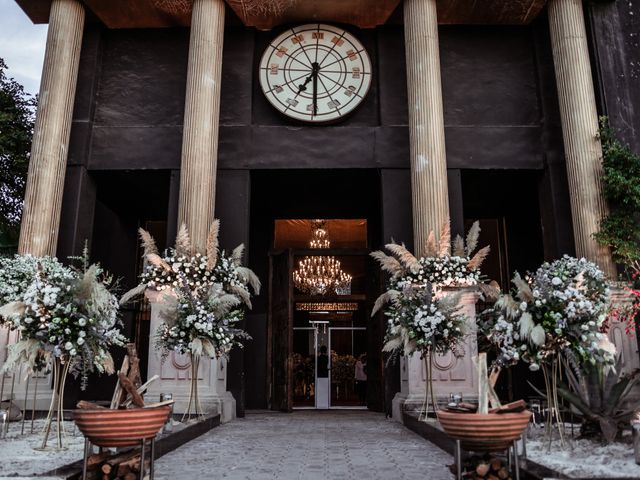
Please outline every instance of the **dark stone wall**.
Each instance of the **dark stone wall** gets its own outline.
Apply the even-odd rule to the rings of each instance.
[[[599,103],[600,113],[609,117],[610,123],[618,132],[619,136],[637,152],[640,152],[640,2],[628,0],[605,0],[595,1],[586,2],[586,18],[591,36],[591,56],[595,82]]]
[[[303,125],[280,116],[263,97],[254,76],[262,51],[277,32],[259,32],[239,27],[227,27],[225,38],[222,90],[219,169],[314,168],[318,166],[346,168],[408,168],[407,104],[403,28],[391,25],[374,30],[356,31],[372,57],[376,79],[366,100],[352,116],[337,125],[318,128]],[[83,52],[81,84],[88,92],[83,94],[88,108],[75,110],[74,140],[88,146],[70,158],[70,163],[84,163],[92,170],[150,169],[179,169],[186,70],[188,50],[188,31],[184,29],[148,30],[105,30],[98,26],[89,26],[86,36],[99,45]],[[535,27],[475,27],[447,26],[441,28],[441,53],[448,159],[450,168],[543,168],[541,119],[545,113],[540,109],[536,68]]]

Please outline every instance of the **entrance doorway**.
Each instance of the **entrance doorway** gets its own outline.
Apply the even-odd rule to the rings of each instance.
[[[371,299],[376,297],[373,289],[377,288],[375,266],[369,255],[367,239],[367,221],[363,219],[315,220],[276,220],[274,245],[282,247],[297,247],[271,253],[269,274],[271,371],[271,408],[288,411],[294,409],[367,408],[375,392],[379,392],[381,376],[374,373],[374,369],[381,370],[380,339],[369,334],[379,329],[371,329]]]
[[[293,381],[293,409],[366,408],[367,380],[366,373],[367,327],[328,327],[329,321],[315,321],[311,327],[293,327],[293,350],[292,359]]]

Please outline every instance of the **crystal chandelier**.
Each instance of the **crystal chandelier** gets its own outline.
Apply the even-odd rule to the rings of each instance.
[[[340,295],[347,295],[351,293],[351,275],[342,271],[340,261],[332,256],[308,256],[299,261],[298,269],[293,272],[293,279],[295,287],[303,292],[313,295],[335,294]],[[312,224],[312,234],[309,244],[311,249],[327,249],[331,247],[325,220],[314,220]]]

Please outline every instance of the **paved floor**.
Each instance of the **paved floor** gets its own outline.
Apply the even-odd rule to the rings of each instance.
[[[249,413],[246,417],[218,427],[156,461],[156,479],[241,479],[262,480],[270,479],[287,480],[300,479],[309,480],[324,479],[367,480],[382,479],[405,480],[449,480],[453,478],[446,466],[452,463],[452,457],[396,422],[385,419],[383,415],[370,412],[346,411],[299,411],[292,414],[264,413]]]

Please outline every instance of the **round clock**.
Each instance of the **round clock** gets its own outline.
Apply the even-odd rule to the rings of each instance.
[[[260,64],[260,85],[266,97],[275,108],[284,114],[297,120],[314,123],[322,123],[334,121],[350,113],[362,102],[368,91],[371,84],[372,70],[370,58],[362,44],[350,33],[338,27],[322,24],[309,24],[292,28],[284,32],[272,41],[263,54]]]

